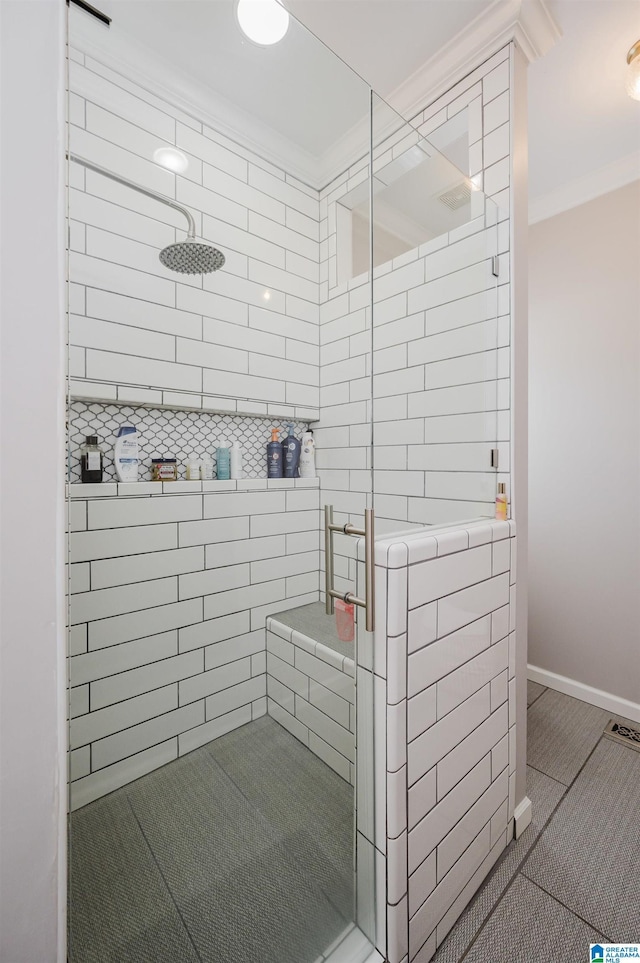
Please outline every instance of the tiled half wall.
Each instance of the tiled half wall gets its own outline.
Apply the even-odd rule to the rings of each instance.
[[[374,813],[359,822],[359,849],[372,853],[364,865],[375,863],[379,900],[377,946],[390,963],[427,963],[513,835],[515,779],[515,611],[516,544],[514,522],[477,522],[465,526],[413,534],[376,543],[376,634],[368,665],[359,655],[358,685],[372,685],[374,696],[376,790]]]
[[[318,489],[316,480],[274,481],[248,479],[239,481],[72,485],[70,505],[70,753],[71,807],[75,809],[267,712],[265,620],[270,613],[317,601],[319,572]]]

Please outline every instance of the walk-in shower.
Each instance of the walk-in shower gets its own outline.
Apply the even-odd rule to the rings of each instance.
[[[492,514],[501,457],[506,465],[505,343],[497,314],[498,208],[480,192],[470,157],[481,105],[466,101],[425,138],[293,18],[280,44],[263,48],[245,41],[236,21],[234,1],[120,0],[109,29],[79,8],[69,9],[69,514],[70,963],[363,963],[377,949],[393,963],[403,963],[409,919],[425,901],[414,890],[436,861],[428,852],[408,891],[407,837],[436,771],[414,773],[423,706],[430,719],[435,683],[409,691],[406,676],[410,656],[438,632],[429,593],[407,614],[418,564],[438,554],[417,544],[426,527]],[[299,437],[312,428],[316,444],[316,477],[268,479],[265,452],[273,429],[287,426]],[[479,583],[496,567],[495,608],[504,607],[504,547],[492,553],[491,530],[478,529],[484,541],[461,570]],[[113,471],[113,441],[123,424],[136,425],[139,439],[139,481],[121,485]],[[97,435],[105,458],[102,484],[81,485],[77,458],[88,434]],[[243,454],[243,472],[227,479],[217,453],[235,441]],[[334,598],[356,604],[353,638],[328,611]],[[168,144],[187,161],[178,172],[153,159]],[[152,481],[155,460],[169,461],[177,480]],[[473,546],[468,532],[451,542],[456,559]],[[507,643],[498,635],[491,657],[503,657]],[[400,531],[406,539],[396,550],[387,540]],[[186,217],[189,236],[174,243]],[[224,254],[198,237],[214,237]],[[451,692],[440,704],[458,709]]]

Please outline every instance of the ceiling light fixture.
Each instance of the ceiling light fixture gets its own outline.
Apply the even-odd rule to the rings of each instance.
[[[636,100],[640,100],[640,39],[631,48],[627,55],[627,65],[628,63],[626,85],[629,96]]]
[[[187,156],[180,151],[174,148],[159,148],[154,151],[153,158],[155,163],[175,173],[183,173],[187,170],[189,163]]]
[[[272,45],[283,39],[289,27],[289,14],[278,0],[238,0],[236,13],[239,25],[246,36],[255,43],[261,45]]]

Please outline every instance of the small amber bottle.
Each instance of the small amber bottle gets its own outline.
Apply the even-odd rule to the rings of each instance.
[[[84,483],[101,483],[103,480],[103,453],[98,444],[98,436],[86,436],[86,441],[81,450],[81,481]]]
[[[508,514],[508,505],[506,493],[506,486],[504,482],[500,482],[498,485],[498,493],[496,497],[495,508],[495,517],[499,520],[507,520]]]

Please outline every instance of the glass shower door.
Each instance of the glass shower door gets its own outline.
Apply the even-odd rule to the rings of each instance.
[[[499,351],[498,294],[498,218],[496,205],[481,192],[481,172],[473,169],[476,153],[472,141],[477,126],[479,103],[472,102],[451,116],[434,119],[423,137],[378,98],[373,99],[373,346],[374,498],[378,535],[493,515],[500,457],[508,461],[501,412],[508,404],[508,349]]]
[[[365,959],[375,937],[374,879],[368,854],[354,844],[367,830],[371,791],[372,691],[365,657],[324,612],[321,505],[331,502],[337,519],[360,527],[371,498],[371,286],[367,260],[345,278],[337,198],[355,188],[369,196],[370,87],[292,18],[280,45],[260,46],[243,38],[234,1],[111,4],[111,28],[72,5],[69,30],[70,236],[69,417],[70,947],[70,962],[301,963]],[[268,479],[264,451],[273,427],[287,434],[290,423],[298,439],[312,426],[317,440],[317,478]],[[226,259],[218,271],[185,275],[166,266],[158,254],[184,238],[189,221]],[[114,438],[124,423],[138,427],[139,480],[122,484],[112,460]],[[102,483],[82,485],[78,455],[86,435],[97,435],[105,456]],[[336,535],[335,585],[354,589],[356,578],[355,539]],[[244,451],[244,476],[228,479],[216,454],[236,438]],[[174,478],[154,482],[151,467],[156,458],[169,463]],[[184,468],[198,462],[215,468],[196,480]]]

